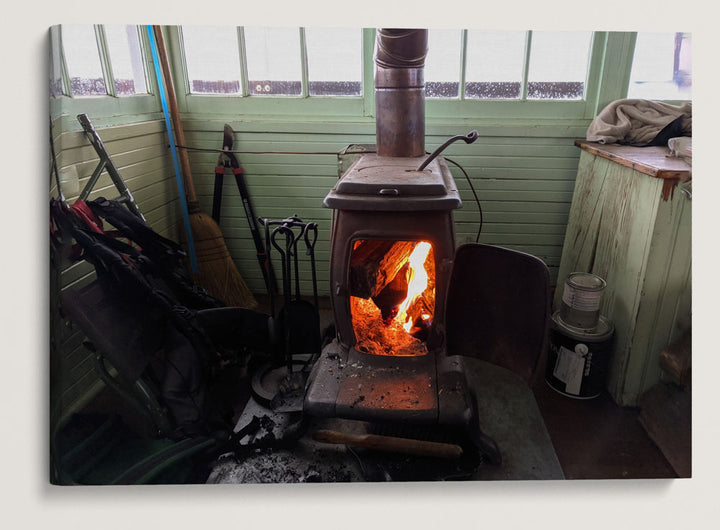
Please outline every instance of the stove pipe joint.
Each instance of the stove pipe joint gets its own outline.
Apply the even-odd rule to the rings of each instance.
[[[425,154],[424,138],[425,134],[424,65],[428,47],[428,29],[378,29],[375,50],[375,77],[376,139],[378,156],[391,157],[419,157]]]

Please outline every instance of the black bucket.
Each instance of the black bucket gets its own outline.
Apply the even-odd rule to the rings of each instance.
[[[546,372],[546,381],[551,388],[566,396],[578,399],[591,399],[599,396],[605,386],[612,350],[614,327],[610,321],[600,315],[596,328],[589,330],[572,327],[563,321],[558,310],[552,317],[553,323],[550,334],[548,362]]]

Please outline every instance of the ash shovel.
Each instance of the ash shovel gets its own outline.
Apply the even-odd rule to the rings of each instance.
[[[319,318],[317,305],[302,299],[300,289],[298,246],[299,240],[307,234],[306,241],[308,252],[314,265],[314,241],[317,236],[315,230],[311,226],[310,231],[315,234],[312,240],[307,230],[310,225],[298,224],[299,226],[291,227],[289,222],[274,229],[271,238],[272,244],[280,254],[283,272],[283,290],[284,306],[280,311],[278,319],[278,331],[285,349],[285,359],[290,371],[293,355],[318,353],[320,346]],[[285,237],[284,249],[278,241],[281,235]],[[293,299],[292,286],[293,271],[295,287]],[[299,228],[299,234],[294,233],[293,228]],[[313,295],[317,298],[315,286]]]

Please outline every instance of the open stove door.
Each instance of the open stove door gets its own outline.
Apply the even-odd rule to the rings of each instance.
[[[541,373],[546,361],[550,318],[550,294],[548,269],[543,261],[532,255],[505,248],[482,244],[465,244],[457,249],[451,275],[446,304],[446,341],[448,355],[460,355],[480,359],[507,368],[524,378],[528,384],[534,383],[534,378]]]

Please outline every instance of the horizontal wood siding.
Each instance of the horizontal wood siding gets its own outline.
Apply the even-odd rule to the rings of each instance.
[[[211,115],[204,119],[195,115],[183,123],[195,186],[202,209],[209,213],[212,209],[214,174],[219,153],[204,150],[221,149],[223,124],[229,123],[235,132],[235,149],[243,152],[237,155],[243,169],[256,216],[280,220],[294,213],[304,220],[318,222],[320,232],[316,249],[319,289],[322,294],[328,294],[329,274],[329,238],[332,212],[322,207],[322,200],[338,179],[338,152],[350,144],[374,144],[374,122],[344,123],[288,122],[286,126],[233,119],[222,121]],[[473,145],[454,144],[443,154],[462,166],[469,175],[482,206],[483,224],[479,242],[507,247],[536,255],[548,264],[553,284],[556,279],[580,151],[572,143],[585,130],[581,124],[572,127],[547,125],[540,128],[546,136],[539,136],[537,124],[512,126],[503,125],[479,127],[480,137]],[[248,224],[234,179],[229,173],[224,180],[220,227],[239,270],[254,292],[261,293],[265,291]],[[455,213],[457,245],[475,241],[479,225],[479,212],[470,187],[463,174],[454,164],[449,163],[463,201],[463,207]],[[457,125],[429,125],[425,150],[432,151],[452,135],[467,132],[468,124]]]
[[[166,237],[177,239],[178,196],[170,158],[164,123],[155,119],[140,123],[128,116],[128,124],[102,128],[91,119],[111,158],[151,227]],[[51,308],[51,320],[58,336],[55,342],[60,354],[53,360],[54,398],[53,410],[57,414],[66,415],[74,410],[102,386],[94,370],[92,354],[83,345],[84,335],[80,329],[62,318],[55,308]],[[73,166],[78,176],[77,192],[64,191],[68,203],[72,204],[77,198],[98,164],[99,158],[83,132],[69,126],[68,118],[56,120],[53,132],[58,168],[62,172]],[[79,288],[91,282],[95,276],[93,267],[86,262],[72,263],[63,259],[58,282],[61,291],[71,288]],[[119,195],[107,172],[103,172],[88,199],[100,197],[115,198]],[[50,192],[51,197],[57,197],[57,189],[53,177]]]

